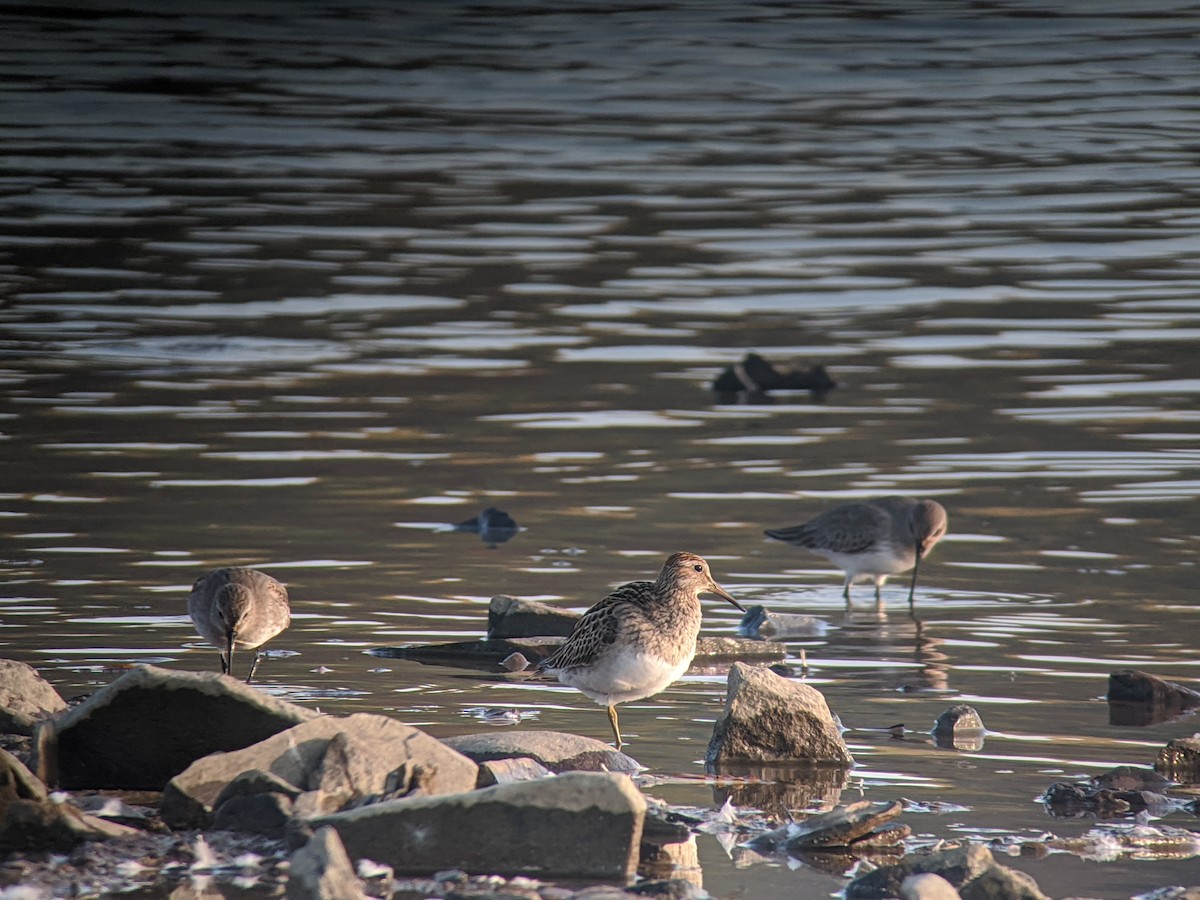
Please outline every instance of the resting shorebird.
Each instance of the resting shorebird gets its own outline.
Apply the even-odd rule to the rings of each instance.
[[[287,628],[290,622],[290,610],[287,590],[279,581],[253,568],[225,567],[212,570],[196,580],[188,600],[188,611],[198,633],[220,650],[221,673],[231,675],[234,648],[254,648],[256,653],[245,682],[250,682],[256,670],[261,652],[258,648]]]
[[[828,559],[845,572],[844,597],[850,603],[850,585],[857,580],[874,580],[876,601],[881,602],[880,590],[888,576],[913,569],[908,603],[912,606],[920,561],[946,533],[947,517],[945,509],[934,500],[900,497],[886,497],[875,500],[845,504],[824,512],[806,523],[788,528],[765,530],[767,536],[807,549]]]
[[[556,675],[561,683],[574,687],[599,704],[606,706],[617,749],[623,746],[616,709],[618,703],[644,699],[662,691],[686,671],[694,657],[701,620],[700,592],[713,592],[744,612],[743,607],[712,579],[707,562],[693,553],[679,552],[668,557],[656,581],[631,582],[618,588],[584,613],[562,645],[536,669]]]

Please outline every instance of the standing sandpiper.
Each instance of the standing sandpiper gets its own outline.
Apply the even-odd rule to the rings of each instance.
[[[231,675],[234,648],[255,648],[255,655],[245,682],[250,683],[259,662],[261,646],[287,628],[290,623],[290,607],[286,588],[274,578],[254,569],[235,567],[225,567],[212,570],[196,580],[188,600],[188,611],[198,633],[220,650],[221,673]]]
[[[668,557],[656,581],[631,582],[620,587],[585,612],[563,644],[536,669],[556,675],[561,683],[572,686],[596,702],[606,707],[618,751],[623,745],[615,704],[654,696],[679,678],[688,668],[694,656],[701,622],[700,592],[712,592],[744,612],[743,607],[712,579],[706,560],[694,554],[681,551]]]
[[[908,602],[912,608],[919,563],[947,531],[947,515],[945,509],[936,501],[893,496],[875,500],[845,504],[824,512],[806,523],[788,528],[765,530],[767,536],[807,549],[828,559],[845,572],[844,597],[849,605],[851,584],[857,580],[874,580],[876,601],[881,604],[880,590],[888,576],[913,569]]]

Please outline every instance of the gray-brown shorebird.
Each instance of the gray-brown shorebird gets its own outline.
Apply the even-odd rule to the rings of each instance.
[[[655,581],[631,582],[620,587],[585,612],[563,644],[549,657],[538,664],[537,671],[555,674],[561,683],[574,687],[596,702],[606,706],[617,749],[623,746],[615,704],[643,699],[661,692],[687,670],[694,656],[701,623],[700,593],[713,592],[740,610],[744,608],[712,579],[707,561],[693,553],[681,552],[669,556]]]
[[[942,505],[932,500],[893,496],[837,506],[800,525],[787,528],[765,530],[768,536],[809,550],[831,561],[845,572],[844,597],[849,605],[851,584],[857,580],[874,580],[876,603],[882,602],[880,591],[888,576],[913,569],[908,602],[912,607],[920,562],[946,533],[947,515]]]
[[[235,649],[256,649],[246,682],[250,682],[257,668],[263,645],[287,628],[290,623],[290,607],[286,587],[274,578],[254,569],[235,567],[224,567],[209,571],[195,581],[188,599],[188,611],[198,633],[220,651],[221,673],[233,675],[233,655]]]

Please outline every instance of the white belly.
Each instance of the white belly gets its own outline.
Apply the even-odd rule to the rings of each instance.
[[[619,651],[607,655],[585,669],[561,670],[557,673],[561,683],[574,687],[599,704],[608,705],[642,699],[657,694],[679,678],[689,667],[691,661],[689,657],[674,666],[658,657],[632,651]]]
[[[915,563],[915,553],[896,553],[890,546],[882,545],[868,552],[853,554],[835,553],[827,551],[817,551],[853,579],[871,576],[886,576],[900,573],[911,569]]]

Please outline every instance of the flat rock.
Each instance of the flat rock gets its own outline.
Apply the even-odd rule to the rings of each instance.
[[[521,757],[519,758],[487,760],[479,763],[478,788],[489,787],[494,785],[533,780],[549,776],[554,773],[532,758]]]
[[[786,658],[786,648],[781,642],[753,640],[720,636],[700,636],[697,641],[697,650],[692,665],[697,668],[708,665],[743,661],[766,662],[776,662]]]
[[[846,847],[867,836],[903,813],[903,804],[898,801],[875,803],[864,800],[835,808],[827,813],[815,815],[797,824],[796,830],[789,835],[786,843],[787,849],[794,850],[839,847]]]
[[[387,801],[315,819],[310,823],[315,829],[327,825],[335,828],[352,859],[366,858],[393,867],[397,872],[419,874],[455,868],[475,873],[629,881],[634,876],[646,808],[645,799],[627,776],[603,773],[571,772],[553,778],[502,785],[450,796],[413,798]]]
[[[823,620],[812,616],[768,611],[763,605],[749,606],[738,627],[738,635],[745,638],[778,640],[803,639],[824,636],[828,630],[828,624]]]
[[[141,665],[100,690],[79,705],[39,725],[35,738],[37,773],[45,783],[68,789],[161,790],[168,780],[200,758],[214,752],[238,750],[316,716],[314,712],[269,696],[230,677],[217,674],[173,671]]]
[[[364,900],[365,894],[344,847],[336,832],[332,828],[322,827],[291,856],[286,893],[289,900]]]
[[[1001,865],[995,864],[963,885],[959,890],[962,900],[1050,900],[1049,896],[1042,892],[1033,878],[1025,873]]]
[[[1194,784],[1200,782],[1200,735],[1172,740],[1159,752],[1154,769],[1168,778],[1179,783]]]
[[[316,808],[325,810],[330,803],[344,804],[373,795],[399,791],[429,795],[473,790],[477,779],[477,765],[422,731],[381,715],[357,714],[347,717],[320,716],[238,751],[213,754],[200,759],[171,779],[164,790],[160,812],[164,821],[173,828],[202,827],[212,814],[214,802],[228,784],[243,773],[258,769],[306,791],[315,791],[336,779],[331,770],[340,766],[337,789]],[[325,766],[327,752],[338,735],[344,735],[336,758],[331,758],[329,771]],[[348,763],[346,752],[356,758]]]
[[[980,845],[972,844],[966,846],[925,854],[910,854],[894,865],[880,867],[851,881],[845,888],[844,896],[849,900],[871,900],[899,896],[901,885],[912,875],[930,873],[939,875],[957,889],[996,864],[990,850]]]
[[[578,771],[637,773],[643,768],[637,761],[598,740],[573,734],[549,731],[522,730],[499,733],[482,733],[446,738],[444,743],[477,763],[523,758],[532,760],[554,773]]]
[[[579,613],[534,601],[525,600],[505,595],[499,595],[492,598],[489,604],[487,639],[546,636],[566,637],[570,634],[580,617]]]
[[[725,710],[716,721],[706,757],[710,765],[733,761],[763,762],[789,760],[803,760],[833,763],[843,767],[853,765],[853,760],[822,694],[807,684],[783,678],[767,669],[739,663],[732,666],[729,676]]]
[[[15,660],[0,659],[0,733],[32,735],[37,722],[67,708],[67,704],[52,686],[41,677],[33,667]]]

